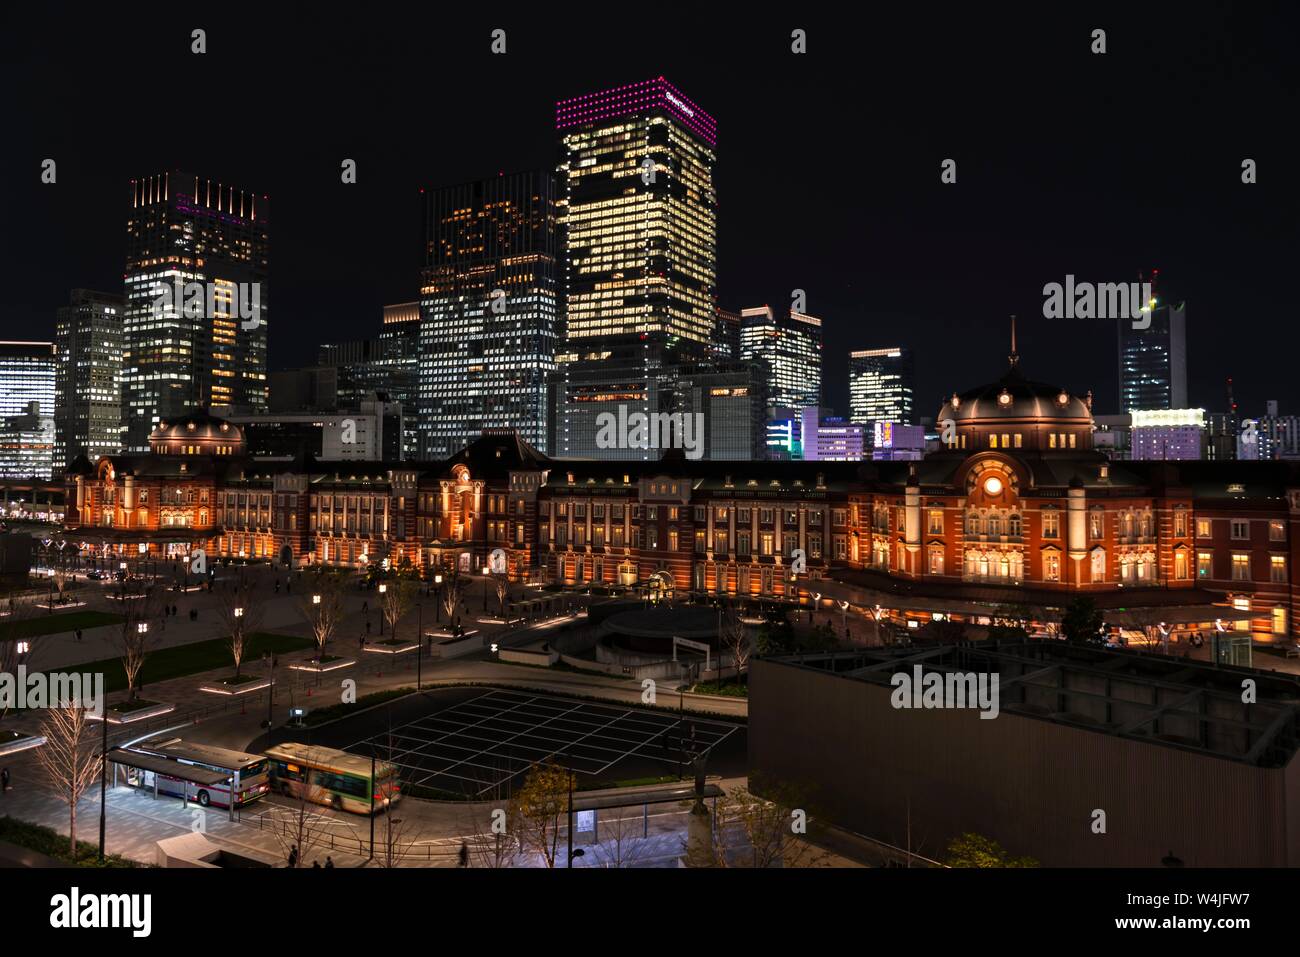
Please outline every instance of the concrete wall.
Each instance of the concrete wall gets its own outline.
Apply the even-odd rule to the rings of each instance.
[[[1033,856],[1046,866],[1157,866],[1171,851],[1189,866],[1292,866],[1300,864],[1300,812],[1288,798],[1300,794],[1300,763],[1293,758],[1285,769],[1270,769],[1005,712],[990,721],[972,710],[904,710],[891,707],[889,687],[760,659],[751,663],[749,706],[749,770],[811,791],[808,804],[842,826],[900,846],[907,845],[909,805],[912,848],[921,854],[942,858],[951,838],[970,830],[995,839],[1013,854]],[[1095,808],[1106,811],[1106,834],[1091,830]]]

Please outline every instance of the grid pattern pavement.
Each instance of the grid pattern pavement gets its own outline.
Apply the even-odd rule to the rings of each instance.
[[[687,751],[701,753],[711,750],[737,730],[739,726],[688,715],[682,716],[612,704],[597,703],[522,691],[493,690],[377,735],[358,741],[344,749],[367,756],[372,753],[399,766],[404,784],[427,787],[475,797],[505,793],[535,763],[549,758],[578,775],[600,776],[627,759],[668,769],[680,765],[683,740]]]

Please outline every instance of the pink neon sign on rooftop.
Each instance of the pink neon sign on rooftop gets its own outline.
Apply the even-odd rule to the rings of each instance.
[[[654,79],[626,85],[599,92],[559,101],[556,106],[556,129],[562,129],[611,118],[629,115],[649,109],[663,109],[712,146],[716,146],[716,123],[712,118],[661,76]]]

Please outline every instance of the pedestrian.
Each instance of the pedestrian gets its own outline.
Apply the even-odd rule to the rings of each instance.
[[[10,770],[6,767],[0,771],[0,792],[6,792],[11,789],[11,777]]]
[[[363,601],[362,611],[364,615],[368,615],[368,601]]]
[[[327,855],[325,865],[325,869],[333,869],[335,866],[331,856]]]
[[[366,633],[368,636],[371,632],[371,622],[367,617],[366,622]]]
[[[288,868],[294,868],[297,866],[298,856],[298,849],[296,844],[291,845],[291,850],[288,857]]]
[[[467,842],[462,840],[458,855],[458,866],[463,868],[468,867],[469,859],[469,851]]]
[[[286,595],[291,594],[292,579],[290,578],[286,580]]]
[[[312,867],[314,869],[321,869],[321,865],[318,860],[314,860]],[[278,591],[278,585],[277,588]]]
[[[177,617],[178,613],[178,606],[173,604],[171,607],[172,615]]]
[[[83,634],[81,629],[77,629],[75,633],[77,642],[79,642],[82,640]]]

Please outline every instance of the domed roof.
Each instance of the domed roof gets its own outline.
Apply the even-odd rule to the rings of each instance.
[[[1029,380],[1021,372],[1014,358],[1008,371],[997,381],[956,394],[943,404],[937,419],[950,418],[960,425],[977,421],[1034,420],[1061,420],[1091,421],[1090,396],[1080,397],[1059,386]]]
[[[192,446],[201,446],[205,452],[210,444],[226,447],[243,445],[244,439],[242,428],[203,409],[195,409],[176,417],[163,417],[149,437],[150,445],[165,452],[167,443],[188,443]]]

